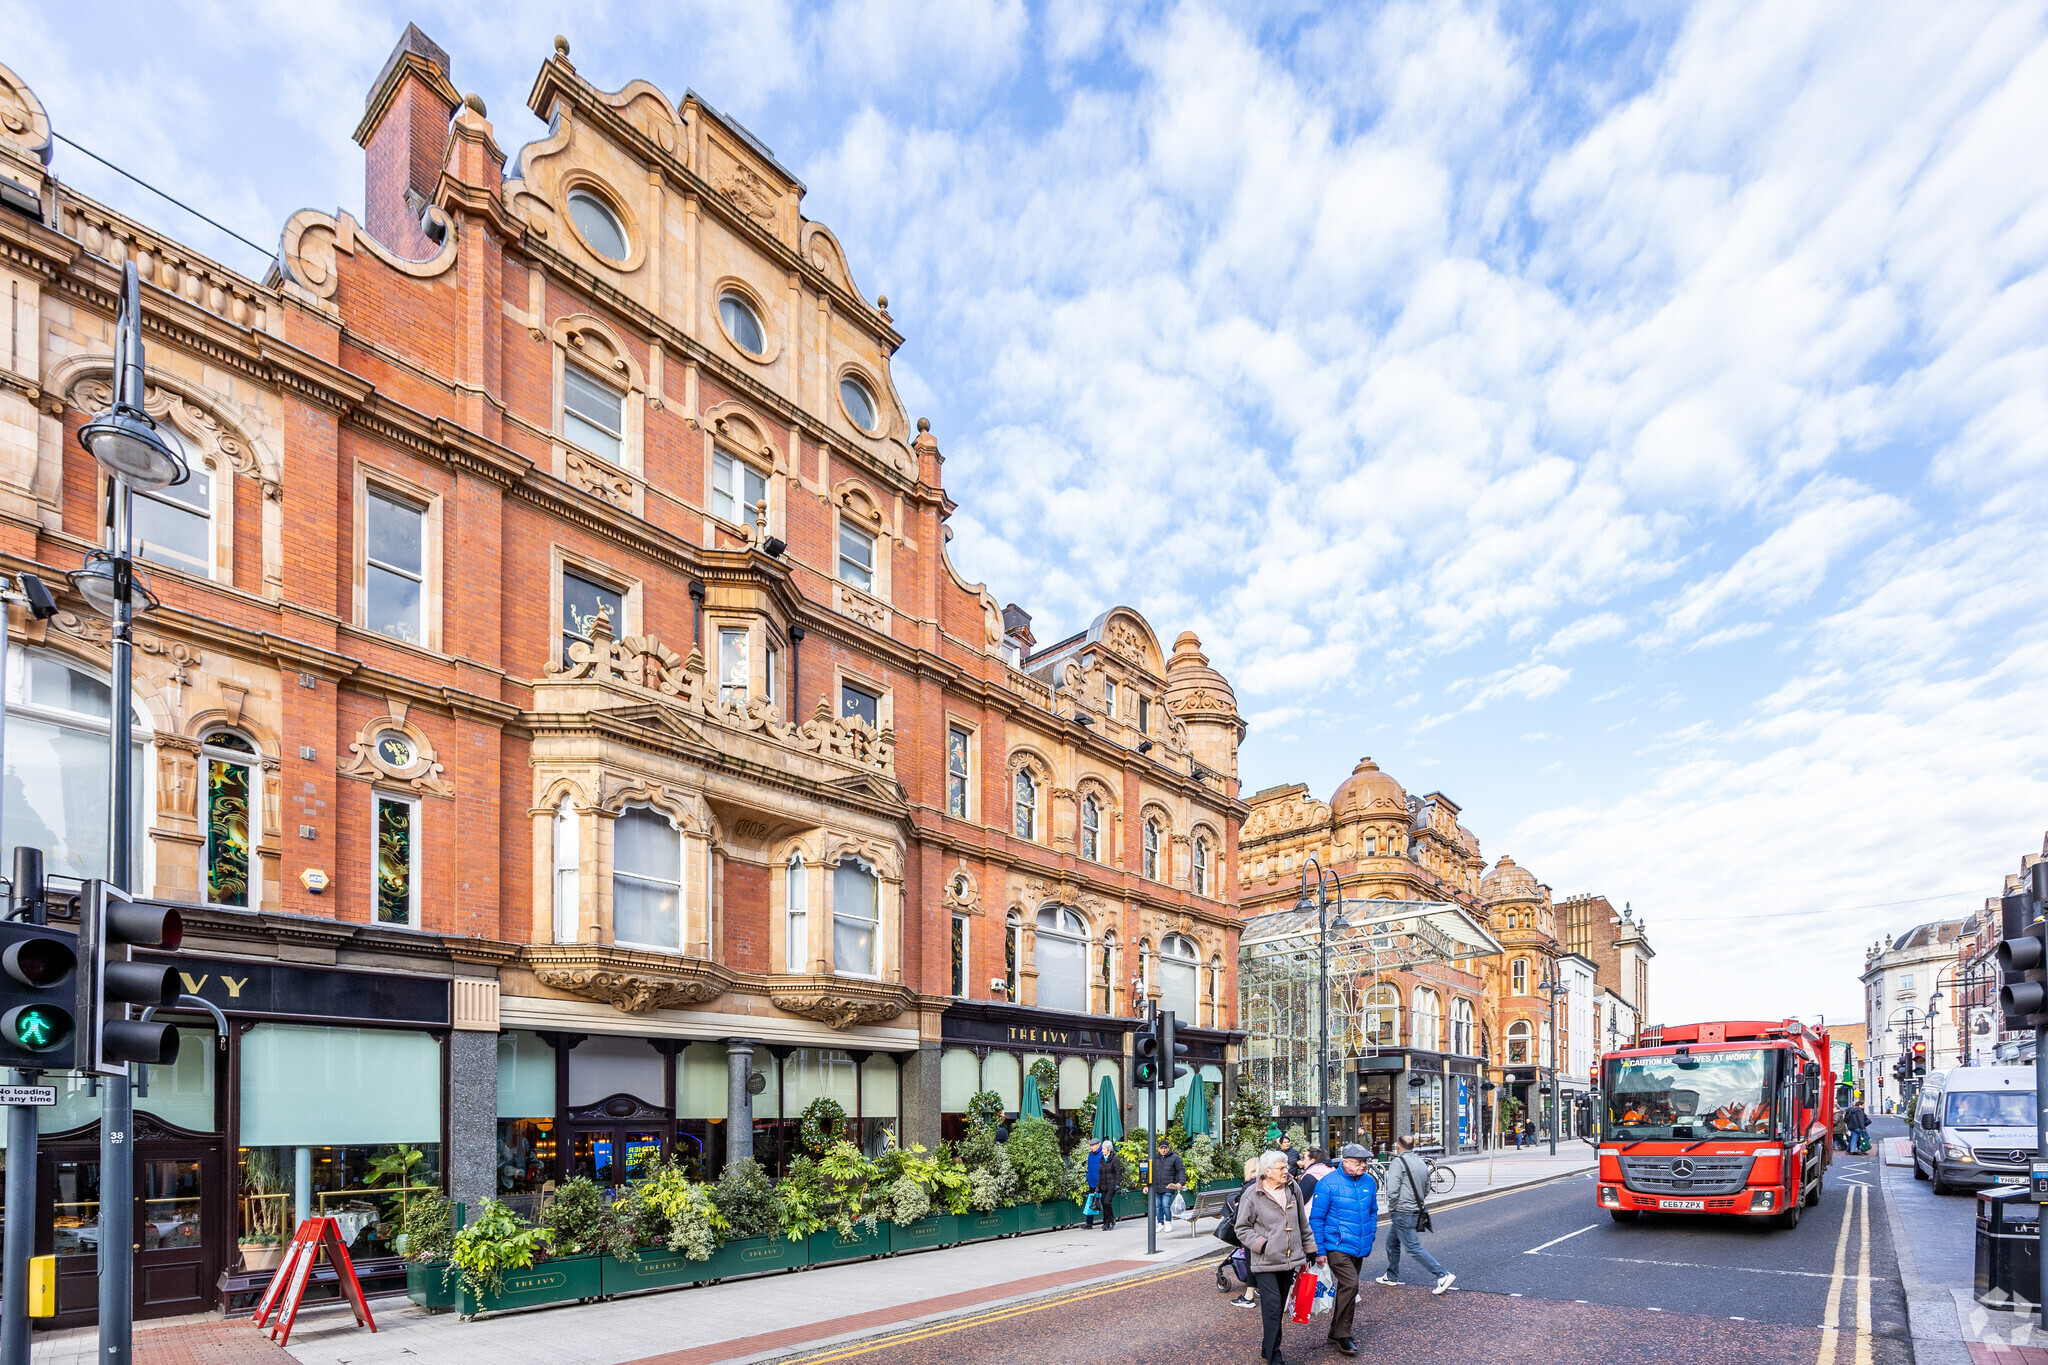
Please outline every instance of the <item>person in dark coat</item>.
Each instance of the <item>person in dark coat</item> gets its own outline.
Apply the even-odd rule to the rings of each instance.
[[[1849,1151],[1856,1153],[1868,1151],[1867,1131],[1870,1123],[1869,1115],[1858,1097],[1853,1101],[1844,1114],[1844,1121],[1849,1137]]]
[[[1289,1174],[1285,1155],[1277,1150],[1264,1153],[1260,1159],[1260,1180],[1240,1196],[1234,1227],[1240,1243],[1245,1248],[1260,1298],[1263,1327],[1261,1357],[1270,1365],[1284,1365],[1281,1350],[1282,1320],[1295,1276],[1309,1261],[1322,1259],[1305,1211],[1303,1197]]]
[[[1360,1272],[1375,1243],[1379,1205],[1377,1185],[1367,1168],[1369,1152],[1359,1144],[1348,1144],[1342,1149],[1340,1167],[1326,1175],[1319,1183],[1311,1205],[1310,1223],[1316,1246],[1326,1255],[1335,1281],[1335,1302],[1328,1333],[1329,1339],[1340,1353],[1350,1357],[1358,1353],[1353,1331]]]
[[[1096,1149],[1090,1153],[1087,1170],[1089,1191],[1096,1195],[1105,1232],[1114,1228],[1116,1219],[1113,1204],[1114,1198],[1121,1188],[1125,1177],[1124,1167],[1113,1140],[1104,1138]],[[1087,1215],[1083,1220],[1092,1231],[1095,1215]]]
[[[1184,1163],[1180,1155],[1173,1150],[1163,1136],[1157,1144],[1156,1169],[1156,1184],[1153,1200],[1153,1218],[1162,1230],[1170,1228],[1172,1203],[1175,1193],[1184,1189],[1187,1177]]]
[[[1301,1167],[1301,1153],[1293,1147],[1290,1138],[1283,1135],[1279,1140],[1277,1149],[1285,1158],[1288,1164],[1290,1179],[1298,1177]]]

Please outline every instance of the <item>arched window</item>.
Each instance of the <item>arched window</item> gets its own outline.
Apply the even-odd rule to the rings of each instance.
[[[1461,1056],[1474,1056],[1474,1031],[1475,1015],[1472,1003],[1465,998],[1457,998],[1452,1005],[1450,1039],[1450,1051]]]
[[[107,875],[110,831],[108,821],[110,688],[106,682],[55,654],[9,646],[5,732],[5,838],[8,846],[34,846],[44,850],[46,875],[101,879]],[[140,707],[132,708],[131,750],[133,802],[130,812],[131,885],[142,885],[144,869],[144,799],[157,783],[141,778],[148,773],[147,742],[151,729]]]
[[[256,748],[247,738],[227,730],[208,735],[201,745],[206,769],[205,876],[207,902],[246,908],[260,901],[251,849],[252,821],[259,788],[255,781]]]
[[[1209,896],[1209,847],[1206,838],[1198,837],[1193,841],[1192,866],[1193,890],[1196,895]]]
[[[1020,954],[1021,920],[1019,913],[1013,909],[1006,916],[1005,953],[1005,994],[1008,1001],[1015,1004],[1018,1000],[1018,961]]]
[[[575,943],[579,941],[580,886],[579,877],[579,844],[576,818],[571,798],[564,796],[551,822],[551,860],[553,907],[553,936],[556,943]]]
[[[1143,1015],[1146,1000],[1150,998],[1152,983],[1151,947],[1148,940],[1141,940],[1139,944],[1138,998],[1133,1002],[1134,1014]]]
[[[1434,991],[1424,988],[1416,988],[1413,1000],[1411,1045],[1419,1050],[1439,1051],[1441,1042],[1441,1001]]]
[[[809,892],[807,867],[800,853],[794,853],[787,865],[785,875],[785,972],[791,974],[808,974],[811,956],[808,931]]]
[[[1541,1044],[1538,1066],[1549,1067],[1553,1065],[1552,1031],[1550,1022],[1546,1020],[1539,1021]]]
[[[1029,770],[1021,770],[1016,774],[1014,786],[1014,809],[1013,826],[1016,837],[1035,840],[1037,825],[1037,789],[1035,780]]]
[[[833,902],[833,960],[835,973],[865,976],[877,975],[879,905],[878,880],[873,869],[857,858],[845,858],[833,870],[831,890]]]
[[[1143,837],[1143,875],[1150,880],[1160,880],[1160,830],[1157,820],[1148,817],[1144,822]]]
[[[1033,964],[1037,971],[1037,1005],[1042,1008],[1087,1013],[1087,982],[1086,977],[1087,927],[1078,915],[1063,907],[1048,906],[1037,912]]]
[[[1397,990],[1392,984],[1383,983],[1373,987],[1367,992],[1362,1013],[1362,1035],[1366,1045],[1382,1047],[1397,1046],[1399,1041],[1399,999]]]
[[[1117,954],[1118,940],[1115,929],[1106,929],[1103,936],[1101,966],[1105,991],[1103,1014],[1115,1015],[1115,1000],[1118,960]]]
[[[1528,963],[1526,958],[1518,957],[1511,961],[1511,990],[1514,995],[1528,995]]]
[[[676,952],[682,945],[682,841],[680,833],[665,815],[646,807],[627,807],[613,823],[614,869],[613,937],[616,941]]]
[[[1197,978],[1199,957],[1197,948],[1193,941],[1183,935],[1169,934],[1162,939],[1159,953],[1160,1009],[1173,1011],[1178,1019],[1195,1022],[1198,997]]]
[[[1081,853],[1084,858],[1093,861],[1100,861],[1100,806],[1093,795],[1084,797],[1080,811],[1081,834]]]
[[[1531,1029],[1527,1020],[1517,1020],[1508,1027],[1507,1034],[1507,1064],[1517,1066],[1529,1064]]]

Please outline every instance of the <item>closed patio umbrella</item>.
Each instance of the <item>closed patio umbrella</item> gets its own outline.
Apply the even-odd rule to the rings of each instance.
[[[1183,1117],[1184,1131],[1189,1138],[1199,1135],[1211,1133],[1208,1102],[1204,1080],[1198,1074],[1191,1081]]]
[[[1020,1119],[1036,1117],[1043,1117],[1044,1107],[1040,1095],[1036,1075],[1027,1073],[1024,1080],[1019,1115]]]
[[[1092,1132],[1092,1139],[1099,1143],[1101,1139],[1121,1140],[1123,1136],[1123,1126],[1112,1077],[1104,1076],[1099,1088]]]

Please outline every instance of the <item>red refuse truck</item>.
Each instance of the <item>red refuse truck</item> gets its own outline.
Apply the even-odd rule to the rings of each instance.
[[[1617,1221],[1634,1221],[1642,1211],[1769,1217],[1779,1227],[1796,1228],[1803,1208],[1818,1204],[1832,1151],[1835,1085],[1826,1029],[1789,1018],[1782,1021],[1728,1021],[1646,1029],[1639,1045],[1603,1055],[1600,1071],[1605,1117],[1599,1151],[1598,1203]]]

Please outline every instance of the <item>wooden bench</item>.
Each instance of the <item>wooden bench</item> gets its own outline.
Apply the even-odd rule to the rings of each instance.
[[[1205,1216],[1219,1218],[1223,1215],[1225,1200],[1238,1191],[1234,1189],[1200,1192],[1184,1214],[1189,1223],[1191,1239],[1198,1235],[1198,1221]]]

